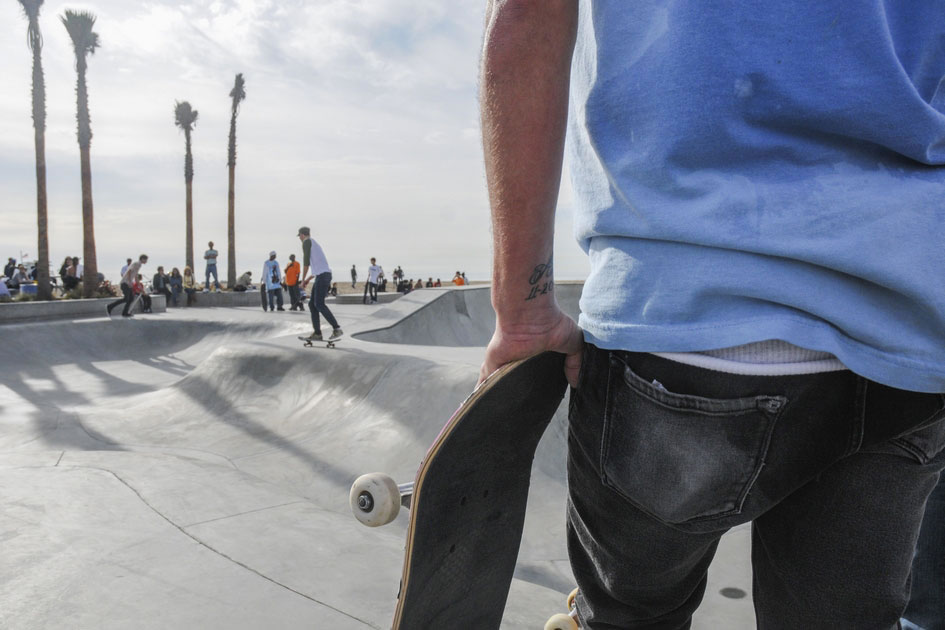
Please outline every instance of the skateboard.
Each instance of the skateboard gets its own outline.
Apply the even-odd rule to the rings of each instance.
[[[260,292],[262,308],[264,311],[268,311],[268,292],[266,288],[266,284],[261,282],[260,288]]]
[[[411,510],[401,582],[393,624],[393,630],[460,627],[499,628],[520,547],[533,459],[539,442],[568,388],[563,371],[564,354],[546,353],[504,366],[478,386],[450,418],[422,460],[414,482],[398,486],[389,476],[378,473],[363,475],[352,486],[349,499],[354,515],[367,526],[379,526],[393,521],[402,506]]]
[[[313,340],[306,337],[299,336],[298,339],[304,341],[303,347],[312,347],[314,343],[325,343],[327,348],[334,348],[336,343],[341,340],[339,339],[331,340],[327,339],[317,340]]]

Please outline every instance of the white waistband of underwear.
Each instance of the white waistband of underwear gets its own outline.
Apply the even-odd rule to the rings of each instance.
[[[656,352],[652,354],[666,359],[701,368],[734,374],[760,376],[780,376],[810,374],[845,370],[849,369],[830,353],[808,350],[781,340],[769,340],[710,351],[675,353]]]

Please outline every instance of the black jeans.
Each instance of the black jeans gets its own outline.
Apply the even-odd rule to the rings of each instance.
[[[287,285],[288,291],[289,293],[291,306],[290,307],[293,311],[297,308],[304,310],[304,306],[301,300],[301,292],[299,284],[293,285]]]
[[[131,304],[134,299],[134,293],[131,287],[126,283],[122,282],[120,285],[123,297],[109,304],[107,308],[109,314],[113,308],[123,303],[124,302],[123,315],[128,315]]]
[[[324,272],[315,276],[315,280],[309,307],[314,331],[320,334],[321,330],[319,312],[323,315],[329,324],[334,329],[340,328],[337,321],[328,307],[325,302],[325,298],[331,285],[332,274],[329,272]]]
[[[371,303],[377,302],[377,283],[372,283],[368,281],[365,285],[363,301],[366,304],[370,300]]]
[[[901,391],[872,382],[847,371],[784,377],[739,376],[692,367],[645,354],[606,351],[586,344],[579,386],[570,396],[568,546],[577,583],[579,613],[586,628],[688,628],[706,588],[706,574],[721,535],[736,524],[753,521],[753,590],[758,629],[893,629],[908,599],[910,567],[926,500],[945,464],[945,396]]]

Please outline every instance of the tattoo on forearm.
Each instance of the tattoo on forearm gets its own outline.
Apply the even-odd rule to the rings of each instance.
[[[529,280],[530,290],[528,295],[526,301],[532,300],[539,296],[553,291],[554,284],[553,279],[553,269],[552,260],[550,257],[548,262],[537,265],[533,270]]]

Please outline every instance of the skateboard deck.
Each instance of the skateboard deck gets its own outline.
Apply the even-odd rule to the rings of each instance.
[[[341,340],[339,339],[331,340],[327,339],[317,340],[312,340],[307,337],[299,336],[298,339],[304,341],[303,347],[312,347],[316,343],[320,344],[325,343],[327,348],[334,348],[336,343]]]
[[[268,311],[268,293],[265,283],[260,284],[260,292],[262,308],[264,311]]]
[[[533,459],[539,442],[568,388],[563,371],[564,354],[546,353],[505,366],[482,383],[465,401],[446,424],[421,462],[413,486],[397,486],[387,477],[374,487],[382,511],[394,503],[394,517],[401,504],[409,505],[410,515],[400,590],[393,623],[393,630],[432,628],[499,628],[520,547]],[[378,478],[367,474],[353,485],[350,497],[353,511],[376,506],[370,483]]]

